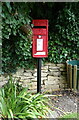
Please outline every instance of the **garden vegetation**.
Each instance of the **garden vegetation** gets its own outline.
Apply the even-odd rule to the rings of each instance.
[[[32,56],[32,41],[29,36],[33,33],[32,32],[30,29],[29,31],[26,35],[26,33],[22,31],[21,27],[24,25],[27,25],[32,26],[31,22],[33,18],[34,19],[48,19],[49,21],[49,45],[48,50],[49,50],[48,54],[48,58],[43,58],[43,62],[63,63],[70,59],[78,59],[79,55],[79,11],[79,4],[78,2],[74,3],[64,2],[65,3],[53,3],[55,2],[49,3],[50,2],[44,3],[33,3],[29,2],[24,3],[10,2],[4,2],[6,3],[2,3],[2,11],[1,15],[2,19],[2,58],[3,68],[3,72],[7,72],[7,73],[11,72],[15,72],[17,67],[21,68],[32,68],[36,66],[36,58],[35,60]]]
[[[9,118],[14,119],[12,118],[19,119],[26,119],[30,120],[34,118],[46,118],[46,115],[47,117],[49,111],[51,111],[52,112],[49,107],[48,104],[48,99],[43,95],[39,93],[37,94],[32,94],[32,93],[28,91],[28,88],[24,88],[20,85],[19,84],[17,81],[10,76],[10,77],[7,84],[6,84],[1,88],[0,89],[0,118],[7,119],[11,119]]]

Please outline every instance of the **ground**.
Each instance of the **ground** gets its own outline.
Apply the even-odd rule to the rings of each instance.
[[[69,113],[77,113],[78,111],[77,106],[78,108],[78,99],[77,101],[78,97],[77,93],[75,93],[69,90],[64,90],[62,91],[56,91],[52,93],[52,95],[47,96],[49,97],[51,102],[49,104],[54,114],[50,115],[48,115],[52,118],[57,118],[61,117],[61,116],[66,114]],[[76,116],[77,118],[77,115]]]

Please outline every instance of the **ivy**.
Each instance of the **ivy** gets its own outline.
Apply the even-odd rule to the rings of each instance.
[[[51,58],[47,59],[51,62],[59,63],[63,62],[62,63],[66,61],[68,59],[77,59],[79,56],[79,26],[78,19],[77,17],[79,16],[79,12],[78,11],[74,12],[74,5],[72,4],[67,4],[67,6],[65,6],[65,8],[61,11],[59,11],[59,16],[58,14],[57,20],[55,24],[55,30],[52,34],[50,31],[50,38],[51,38],[49,42],[49,47],[50,45],[49,49],[50,53],[49,51],[49,57]],[[77,7],[76,9],[78,8],[79,4],[76,4],[76,8]],[[69,8],[66,7],[69,6]]]
[[[2,19],[2,51],[3,71],[6,72],[15,72],[18,67],[21,68],[34,68],[32,67],[36,66],[36,58],[35,60],[32,56],[32,41],[31,37],[32,33],[31,28],[31,20],[34,19],[48,19],[49,21],[49,31],[48,52],[48,58],[43,59],[43,62],[49,62],[60,63],[64,63],[69,59],[78,59],[79,55],[79,12],[78,7],[79,9],[79,3],[52,3],[46,2],[41,3],[37,2],[38,3],[26,2],[17,2],[19,3],[13,2],[3,2],[2,5],[2,11],[1,15]],[[24,28],[26,25],[27,30],[25,31],[24,32]]]
[[[2,59],[3,63],[3,71],[6,72],[15,72],[17,67],[22,67],[26,68],[25,67],[29,68],[30,65],[30,67],[34,66],[30,64],[29,65],[28,67],[28,63],[32,63],[31,60],[32,62],[31,49],[31,45],[32,47],[31,41],[32,40],[28,39],[27,34],[24,33],[20,28],[25,24],[30,24],[29,11],[30,11],[26,3],[18,3],[18,7],[17,8],[17,3],[13,3],[7,2],[2,4],[2,14],[1,14],[3,22],[2,20],[2,38],[3,48],[2,46],[3,55]]]

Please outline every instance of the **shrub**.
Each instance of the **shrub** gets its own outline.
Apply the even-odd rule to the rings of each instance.
[[[19,119],[18,118],[22,119],[25,118],[29,119],[36,118],[41,118],[45,117],[48,112],[49,109],[47,103],[48,100],[47,99],[44,95],[37,93],[39,94],[32,95],[30,92],[29,93],[27,88],[23,88],[14,82],[12,78],[11,77],[9,81],[6,85],[5,84],[3,88],[0,88],[0,114],[1,118],[15,118]]]
[[[3,56],[2,54],[3,71],[8,73],[11,72],[16,72],[17,67],[27,68],[34,68],[36,65],[36,59],[32,58],[32,49],[31,51],[32,46],[32,42],[29,38],[31,37],[28,37],[31,32],[24,32],[21,30],[22,26],[26,25],[26,26],[30,25],[31,27],[31,20],[34,19],[48,19],[49,21],[49,45],[48,50],[49,50],[48,54],[48,58],[43,59],[44,62],[63,63],[68,59],[77,59],[79,56],[79,22],[78,24],[79,18],[79,14],[78,10],[79,6],[79,3],[54,3],[56,2],[50,3],[33,3],[25,2],[27,3],[21,2],[22,3],[10,2],[3,2],[2,5],[2,11],[1,15],[2,19],[2,40],[3,44],[2,48]],[[26,28],[30,29],[29,27]]]
[[[32,35],[31,34],[31,32],[27,33],[27,34],[22,31],[21,28],[24,24],[25,24],[29,25],[30,23],[29,11],[30,11],[28,5],[28,3],[18,3],[18,5],[17,7],[17,3],[11,2],[4,2],[6,3],[2,3],[2,11],[1,15],[2,19],[2,45],[3,43],[2,50],[2,54],[3,52],[2,58],[3,68],[3,72],[8,72],[6,73],[15,72],[17,68],[18,67],[29,68],[29,66],[32,67],[33,65],[32,66],[33,60],[31,54],[31,50],[32,46],[31,41],[28,37],[28,34]]]

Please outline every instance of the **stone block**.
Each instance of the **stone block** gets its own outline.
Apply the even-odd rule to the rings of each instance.
[[[48,69],[43,70],[45,69],[41,70],[41,72],[46,73],[48,72]]]
[[[66,81],[67,80],[66,76],[62,76],[61,74],[60,80],[65,80]]]
[[[68,87],[68,85],[66,83],[64,84],[65,83],[61,84],[63,83],[59,84],[59,87],[62,89],[67,89]]]
[[[24,85],[30,85],[30,82],[27,82],[25,81],[21,83]]]
[[[58,67],[54,67],[50,66],[49,69],[49,71],[59,71],[61,69]]]
[[[0,88],[8,82],[6,81],[0,81]]]
[[[48,73],[50,74],[48,75],[55,76],[61,76],[61,72],[59,71],[56,72],[52,71]]]
[[[0,79],[0,81],[4,81],[9,80],[3,76],[1,76]]]
[[[23,82],[24,80],[25,79],[20,79],[19,82]]]
[[[32,86],[37,86],[37,82],[31,82]]]
[[[33,82],[37,82],[37,77],[34,78],[30,80]],[[41,81],[46,80],[47,80],[47,77],[41,77]]]
[[[32,73],[30,72],[26,73],[28,72],[24,72],[23,75],[29,77],[33,76],[32,75]]]
[[[24,69],[24,72],[28,73],[32,72],[31,73],[35,71],[33,70],[28,69],[30,70],[28,70]]]
[[[52,85],[52,90],[58,90],[59,89],[59,85]]]
[[[48,81],[60,80],[62,78],[60,77],[48,76]]]
[[[47,63],[43,64],[47,66],[52,64],[53,63],[45,62]]]
[[[41,70],[48,70],[48,66],[43,66],[42,65]]]
[[[17,76],[13,78],[17,81],[20,81],[21,79],[21,77]]]
[[[32,79],[31,81],[32,85],[34,82],[36,84],[37,83],[37,79],[35,80]],[[41,84],[43,84],[43,80],[41,80]]]
[[[45,81],[48,81],[46,80],[41,81],[43,82],[43,85],[45,85]]]
[[[36,76],[35,78],[31,79],[32,82],[36,82],[37,80]]]
[[[41,75],[42,77],[46,77],[48,74],[49,73],[43,73],[42,71]],[[33,74],[34,77],[38,76],[37,75],[37,72]]]
[[[15,74],[11,75],[16,78],[16,77],[20,75]]]
[[[62,71],[61,74],[62,75],[67,75],[67,72],[66,71]]]
[[[59,80],[56,79],[52,80],[54,79],[47,81],[44,82],[46,86],[47,85],[55,85],[59,84]]]
[[[63,72],[67,70],[64,68],[65,69],[61,68],[60,69],[61,72]]]
[[[58,81],[62,84],[67,83],[66,79],[61,79]]]
[[[47,94],[50,93],[52,93],[52,88],[44,88],[43,92]]]
[[[52,90],[50,91],[54,90],[58,90],[59,89],[59,85],[48,85],[44,87],[47,89],[45,90]]]
[[[57,64],[57,66],[61,68],[65,68],[66,66],[66,64]]]
[[[20,75],[23,74],[24,70],[25,69],[18,69],[16,73],[16,75]]]
[[[56,66],[56,64],[52,63],[47,63],[44,65],[52,66]]]
[[[45,76],[41,77],[42,82],[43,80],[47,80],[47,77],[43,77]]]
[[[32,84],[30,87],[29,85],[29,89],[33,90],[36,89],[37,89],[37,83]]]
[[[44,89],[45,87],[45,85],[41,85],[41,88]]]
[[[30,79],[22,80],[21,78],[20,82],[24,83],[27,84],[25,83],[30,83],[32,81]]]
[[[27,87],[29,90],[30,86],[30,83],[25,83],[27,84],[23,83],[20,83],[23,87]]]
[[[68,84],[64,84],[65,89],[67,89],[68,88]]]
[[[65,88],[64,84],[61,84],[60,83],[59,88],[64,89]]]
[[[34,72],[37,72],[37,69],[34,69]]]
[[[20,76],[20,79],[25,80],[28,78],[25,76]]]
[[[9,76],[7,75],[1,75],[0,78],[0,80],[9,79]]]
[[[36,90],[37,92],[37,86],[33,87],[28,88],[31,90]]]
[[[35,78],[37,76],[37,72],[36,71],[33,75]]]
[[[20,78],[25,80],[28,79],[34,79],[34,76],[27,76],[21,75],[23,76],[19,76]]]
[[[43,73],[42,71],[41,76],[43,77],[45,77],[49,74],[47,73]]]
[[[41,85],[43,85],[43,80],[41,80]]]

